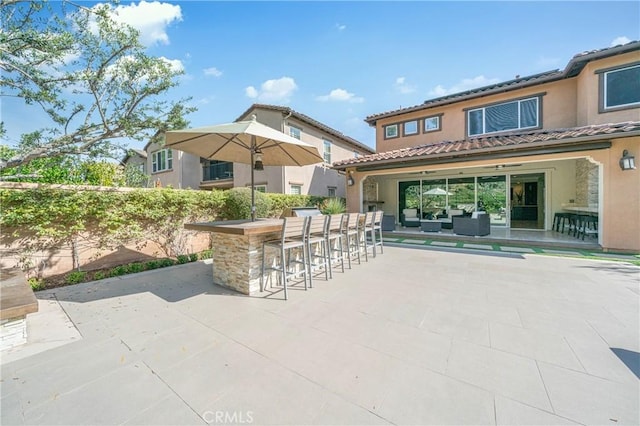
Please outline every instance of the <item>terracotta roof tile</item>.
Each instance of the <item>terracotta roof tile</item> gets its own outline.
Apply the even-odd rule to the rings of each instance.
[[[427,158],[443,154],[450,154],[454,156],[458,154],[467,156],[479,152],[485,153],[498,150],[503,147],[513,147],[513,149],[525,149],[533,145],[548,142],[565,140],[569,143],[578,138],[617,135],[633,132],[640,133],[640,121],[613,123],[578,127],[532,131],[524,133],[514,133],[472,138],[455,141],[444,141],[433,144],[428,144],[368,155],[340,161],[333,164],[334,167],[339,169],[348,167],[368,164],[383,163],[390,160]]]

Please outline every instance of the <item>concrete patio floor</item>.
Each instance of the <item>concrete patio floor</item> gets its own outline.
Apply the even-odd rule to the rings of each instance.
[[[638,424],[640,420],[640,332],[639,328],[640,268],[623,263],[514,254],[460,253],[386,246],[384,254],[326,280],[317,278],[313,290],[291,289],[287,303],[279,292],[267,297],[244,297],[211,284],[211,265],[200,262],[37,293],[42,310],[29,318],[30,344],[2,353],[1,424],[548,424]]]

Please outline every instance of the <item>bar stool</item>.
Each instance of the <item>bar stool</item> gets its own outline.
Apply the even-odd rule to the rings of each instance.
[[[370,248],[372,249],[372,253],[374,258],[376,257],[376,247],[380,246],[380,252],[383,253],[382,242],[382,219],[383,213],[381,210],[368,213],[366,217],[365,226],[365,238],[367,250]]]
[[[561,227],[562,225],[562,230],[561,232],[564,233],[565,224],[567,224],[568,226],[570,215],[571,217],[571,213],[560,212],[556,212],[554,215],[553,225],[552,227],[556,232],[560,232],[560,225]]]
[[[345,222],[346,216],[345,214],[335,214],[329,216],[326,237],[326,244],[328,249],[329,265],[329,275],[332,279],[332,265],[339,263],[344,274],[344,261],[343,238],[342,230]]]
[[[598,219],[596,216],[586,215],[578,215],[578,225],[576,237],[578,238],[582,237],[583,241],[586,234],[594,234],[597,238],[598,228]]]
[[[344,244],[346,248],[346,254],[348,262],[348,268],[351,269],[351,262],[352,258],[357,259],[359,264],[361,263],[360,254],[360,239],[359,228],[360,214],[356,213],[345,214],[346,218],[343,224],[342,232]]]
[[[287,286],[288,279],[302,275],[304,278],[304,286],[307,291],[307,264],[305,244],[305,236],[308,226],[308,217],[285,217],[280,238],[276,240],[265,241],[263,244],[261,277],[260,282],[261,291],[265,290],[264,281],[265,272],[269,270],[278,272],[279,279],[282,283],[284,287],[284,299],[288,301]],[[267,248],[277,249],[276,263],[269,267],[265,265],[265,256]],[[291,259],[291,251],[298,248],[301,253],[301,260]],[[292,269],[291,263],[303,265],[300,270]]]
[[[305,247],[307,251],[307,263],[310,287],[312,287],[313,270],[319,268],[324,268],[325,276],[325,280],[329,280],[329,272],[330,266],[326,241],[326,235],[329,216],[322,215],[316,216],[309,216],[307,228],[305,235]]]

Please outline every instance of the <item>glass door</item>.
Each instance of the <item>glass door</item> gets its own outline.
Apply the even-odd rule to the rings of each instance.
[[[532,173],[530,174],[515,174],[510,176],[511,224],[511,228],[530,229],[544,229],[545,215],[545,197],[544,193],[545,189],[545,177],[544,173]]]
[[[420,214],[421,201],[420,194],[420,181],[408,181],[404,182],[399,182],[399,198],[398,196],[399,204],[399,213],[402,213],[403,209],[408,208],[413,208],[418,209],[418,213]]]
[[[478,183],[477,187],[478,193],[478,210],[484,210],[490,215],[491,221],[491,225],[506,226],[507,222],[507,184],[506,175],[498,175],[496,176],[481,176],[477,178]]]

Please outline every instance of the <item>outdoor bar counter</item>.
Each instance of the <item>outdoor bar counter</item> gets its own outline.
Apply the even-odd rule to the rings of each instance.
[[[240,292],[249,295],[260,292],[260,278],[262,262],[262,248],[264,240],[271,240],[280,238],[284,219],[257,219],[254,223],[249,220],[221,221],[185,224],[184,228],[190,230],[210,232],[212,241],[213,279],[214,283]]]

